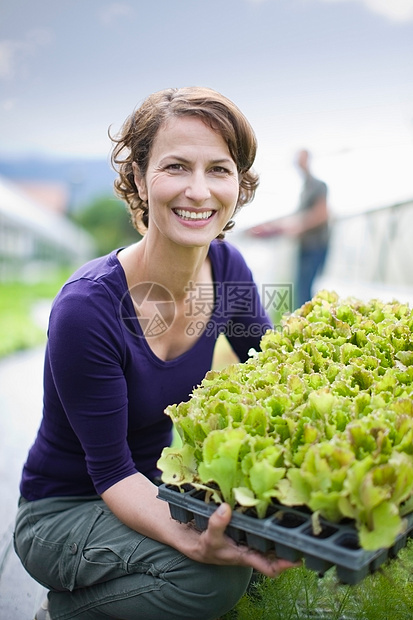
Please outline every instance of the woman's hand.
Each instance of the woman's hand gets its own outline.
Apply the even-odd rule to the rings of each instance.
[[[231,519],[231,510],[228,504],[221,504],[217,510],[211,515],[207,529],[199,535],[198,546],[193,558],[201,562],[214,564],[239,565],[251,567],[260,572],[268,577],[276,577],[285,570],[294,567],[301,566],[301,561],[295,563],[276,557],[274,552],[269,552],[265,554],[254,550],[245,545],[239,545],[232,540],[225,534],[225,530]]]
[[[183,524],[171,518],[168,504],[157,498],[158,489],[141,474],[134,474],[115,484],[102,494],[102,497],[114,514],[125,524],[139,532],[174,548],[191,559],[203,563],[223,565],[238,565],[251,567],[269,577],[275,577],[288,568],[299,566],[302,562],[294,563],[276,557],[273,552],[263,554],[244,545],[238,545],[224,533],[231,519],[231,510],[228,504],[221,504],[210,517],[208,527],[204,532],[199,532],[193,525]]]

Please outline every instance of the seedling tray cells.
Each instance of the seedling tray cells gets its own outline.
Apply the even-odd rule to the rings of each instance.
[[[259,519],[251,514],[234,511],[226,533],[237,543],[244,544],[262,552],[274,551],[278,557],[292,561],[303,559],[307,568],[316,571],[321,576],[329,569],[335,565],[338,579],[343,583],[355,585],[370,573],[374,572],[387,560],[395,557],[406,544],[409,536],[413,535],[413,512],[406,516],[406,531],[397,538],[393,547],[371,551],[367,551],[359,547],[357,530],[351,522],[331,523],[323,519],[320,520],[321,531],[318,535],[314,534],[310,510],[287,507],[277,503],[272,503],[265,518]],[[188,487],[184,491],[171,485],[162,484],[158,491],[158,497],[168,502],[172,518],[182,523],[194,522],[195,526],[202,531],[207,528],[209,517],[217,508],[217,503],[205,501],[205,492]]]

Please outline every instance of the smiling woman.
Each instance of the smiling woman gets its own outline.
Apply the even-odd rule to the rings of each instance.
[[[224,536],[232,513],[225,503],[210,517],[209,526],[202,534],[194,528],[171,520],[168,505],[157,499],[158,461],[163,448],[172,442],[172,423],[164,412],[167,406],[185,400],[211,367],[218,336],[225,334],[238,360],[246,361],[252,348],[258,350],[262,334],[272,325],[242,255],[222,238],[231,225],[234,213],[253,198],[259,180],[252,168],[257,143],[249,123],[233,103],[215,91],[196,87],[154,93],[128,118],[115,142],[112,160],[120,175],[114,185],[118,194],[128,203],[134,224],[145,234],[138,242],[87,263],[70,278],[55,299],[50,317],[44,376],[44,408],[40,431],[28,455],[21,482],[21,499],[15,527],[15,548],[27,571],[49,589],[48,604],[38,611],[37,618],[113,618],[157,620],[164,616],[172,620],[213,620],[232,608],[245,591],[253,568],[273,577],[293,564],[252,550]]]
[[[154,241],[168,238],[182,244],[204,245],[220,235],[235,211],[239,192],[239,184],[237,167],[222,136],[207,126],[202,120],[195,117],[179,117],[166,120],[162,131],[158,133],[153,143],[146,173],[142,174],[137,163],[133,162],[134,179],[140,199],[148,206],[148,229],[145,239]]]

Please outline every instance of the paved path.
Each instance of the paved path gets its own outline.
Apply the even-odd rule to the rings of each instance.
[[[45,594],[45,590],[30,578],[21,565],[12,547],[12,532],[19,492],[18,488],[21,470],[29,448],[34,439],[41,418],[42,400],[42,379],[44,347],[16,354],[0,361],[0,544],[0,620],[32,620]]]

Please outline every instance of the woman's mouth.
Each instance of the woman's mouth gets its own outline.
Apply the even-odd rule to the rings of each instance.
[[[183,209],[173,209],[174,213],[182,219],[189,221],[194,221],[207,220],[213,215],[214,211],[210,210],[206,211],[191,211]]]

